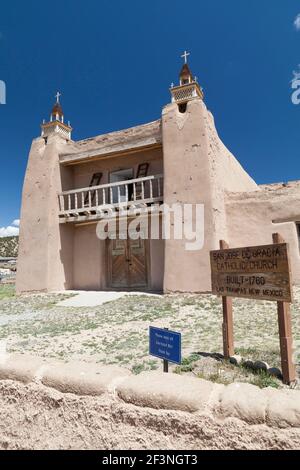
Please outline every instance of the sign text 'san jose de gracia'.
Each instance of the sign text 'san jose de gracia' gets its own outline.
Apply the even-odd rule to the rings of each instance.
[[[181,334],[177,332],[172,331],[158,328],[154,327],[149,327],[149,350],[150,354],[161,359],[172,362],[177,364],[181,364]]]
[[[266,300],[292,302],[291,276],[288,253],[288,245],[284,243],[277,244],[211,251],[212,290],[213,294],[224,296],[239,297],[254,299],[262,299]]]

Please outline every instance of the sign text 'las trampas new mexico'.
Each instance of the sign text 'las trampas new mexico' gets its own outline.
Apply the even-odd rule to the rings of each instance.
[[[291,276],[290,269],[288,251],[288,245],[284,243],[270,245],[210,251],[212,282],[212,290],[213,294],[221,296],[240,297],[255,299],[262,299],[266,300],[292,302]]]

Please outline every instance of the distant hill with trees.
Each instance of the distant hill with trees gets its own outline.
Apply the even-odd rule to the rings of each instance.
[[[11,237],[6,237],[0,238],[0,257],[16,257],[18,256],[18,252],[19,238],[18,236],[9,236]]]

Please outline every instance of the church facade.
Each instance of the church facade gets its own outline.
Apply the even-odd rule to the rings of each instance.
[[[267,185],[257,185],[221,141],[217,133],[212,115],[206,108],[202,90],[187,64],[186,58],[180,74],[179,86],[171,86],[171,103],[163,108],[161,118],[154,122],[80,141],[72,141],[72,127],[65,121],[58,93],[49,122],[43,122],[41,136],[32,142],[23,188],[17,278],[17,293],[73,289],[84,290],[133,290],[175,292],[209,292],[211,288],[209,251],[219,248],[219,240],[226,240],[230,247],[248,246],[272,243],[272,233],[279,232],[289,244],[293,282],[300,285],[300,181]],[[156,209],[159,222],[164,216],[159,207],[198,205],[203,207],[203,243],[198,250],[188,250],[186,237],[164,237],[159,230],[159,236],[151,237],[151,216]],[[125,235],[122,223],[124,217],[133,222],[142,211],[149,224],[143,236],[130,238],[127,226]],[[107,237],[99,238],[99,223],[106,221]],[[110,218],[115,218],[116,236],[110,236]]]

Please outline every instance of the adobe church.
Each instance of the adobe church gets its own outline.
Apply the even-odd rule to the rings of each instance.
[[[265,185],[257,185],[225,146],[218,136],[213,117],[206,107],[202,90],[187,63],[187,52],[185,54],[178,85],[170,87],[171,103],[163,107],[161,116],[157,121],[79,141],[72,141],[72,128],[65,120],[58,93],[49,122],[43,122],[41,135],[32,142],[23,189],[17,279],[17,293],[72,289],[85,290],[133,290],[173,292],[208,292],[211,288],[209,251],[219,248],[219,240],[226,240],[230,247],[248,246],[272,243],[272,233],[279,232],[289,244],[294,284],[300,284],[300,181]],[[141,203],[149,212],[153,204],[204,204],[204,247],[196,251],[187,251],[185,239],[125,239],[119,236],[115,239],[99,240],[95,229],[103,216],[102,208],[109,204],[116,207],[121,202],[133,207]]]

